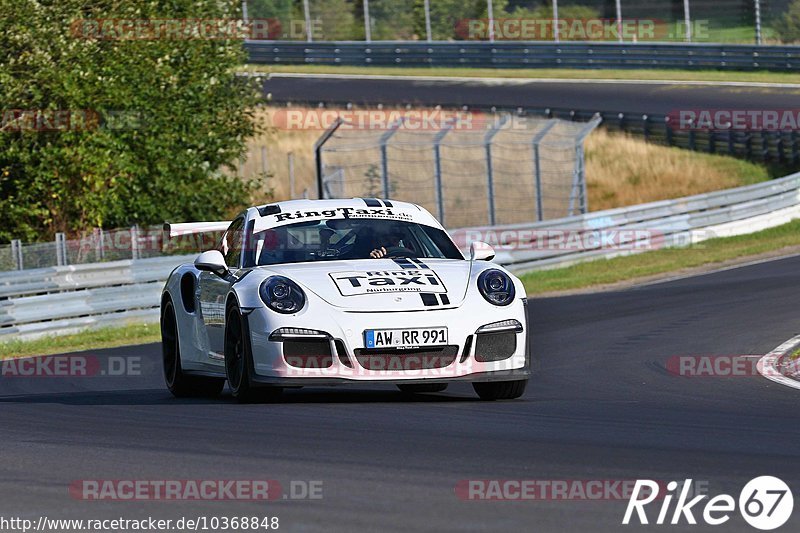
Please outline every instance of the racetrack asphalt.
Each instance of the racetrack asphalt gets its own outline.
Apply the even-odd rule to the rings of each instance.
[[[487,106],[571,109],[594,112],[621,112],[637,114],[666,114],[683,110],[779,110],[800,108],[800,89],[701,85],[626,81],[618,83],[564,81],[560,82],[512,79],[507,82],[464,80],[384,79],[333,78],[322,76],[288,77],[273,74],[264,84],[263,92],[270,95],[274,103],[299,102],[351,102],[358,105],[371,104],[398,104],[488,107]]]
[[[239,405],[226,393],[217,400],[175,400],[162,385],[158,344],[89,352],[103,361],[110,357],[141,358],[141,376],[84,378],[0,378],[0,516],[67,518],[177,518],[181,516],[278,516],[284,531],[618,531],[627,501],[461,501],[453,491],[458,481],[469,479],[606,480],[700,480],[712,495],[727,493],[736,497],[748,479],[773,474],[800,490],[800,393],[758,377],[678,377],[665,370],[671,356],[763,354],[800,331],[800,258],[796,257],[617,292],[530,300],[529,308],[533,347],[541,366],[520,401],[481,403],[467,384],[452,385],[445,393],[407,398],[386,385],[331,389],[308,388],[288,392],[279,404]],[[323,483],[323,499],[303,501],[249,502],[101,502],[73,499],[67,489],[73,481],[89,479],[276,479],[285,487],[293,480],[317,480]],[[628,526],[626,530],[753,531],[737,513],[723,526]],[[797,530],[800,518],[797,510],[783,531]]]

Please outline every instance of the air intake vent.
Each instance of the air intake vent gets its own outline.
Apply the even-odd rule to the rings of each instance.
[[[516,349],[516,340],[517,334],[513,332],[506,332],[502,333],[496,333],[478,334],[477,338],[475,354],[475,360],[479,362],[493,362],[503,360],[511,357]]]
[[[289,365],[296,368],[312,369],[325,368],[330,368],[333,364],[333,359],[330,348],[330,342],[327,340],[302,340],[283,341],[283,350],[284,358]]]
[[[425,348],[400,350],[378,349],[355,349],[355,355],[358,362],[365,369],[375,371],[402,371],[444,368],[454,363],[458,354],[458,346],[450,345],[438,348]]]

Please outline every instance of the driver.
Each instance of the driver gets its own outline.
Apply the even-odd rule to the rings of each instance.
[[[382,232],[380,233],[376,233],[374,243],[375,248],[370,252],[369,256],[372,258],[382,258],[387,256],[391,250],[391,248],[407,248],[402,241],[402,235],[398,232]]]

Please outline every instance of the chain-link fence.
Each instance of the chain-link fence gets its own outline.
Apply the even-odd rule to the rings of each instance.
[[[202,234],[190,234],[171,239],[165,239],[165,234],[160,226],[144,228],[134,227],[127,229],[103,230],[98,228],[84,233],[75,239],[67,239],[63,233],[57,233],[53,242],[25,243],[15,239],[10,245],[0,245],[0,271],[21,270],[60,266],[146,258],[202,251],[211,247],[218,241],[219,235],[210,233]]]
[[[795,0],[247,0],[243,4],[248,17],[270,20],[270,39],[309,41],[353,40],[357,41],[414,40],[424,41],[477,40],[580,41],[753,43],[764,44],[800,42],[800,1]]]
[[[446,227],[455,228],[487,224],[511,224],[556,218],[587,212],[583,146],[584,139],[600,122],[599,117],[585,123],[514,115],[481,115],[464,113],[437,122],[424,117],[404,115],[380,128],[340,120],[323,136],[317,149],[323,197],[372,197],[399,198],[422,205],[436,216]]]

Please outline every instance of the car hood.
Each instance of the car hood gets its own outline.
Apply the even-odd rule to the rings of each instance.
[[[301,285],[303,289],[312,292],[333,306],[357,312],[428,310],[458,306],[463,302],[470,277],[471,261],[440,259],[406,260],[401,259],[371,259],[367,260],[346,260],[280,265],[271,265],[265,268],[279,275],[285,276]]]

